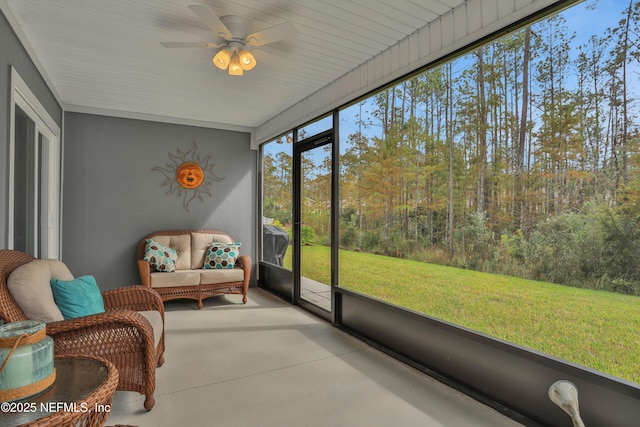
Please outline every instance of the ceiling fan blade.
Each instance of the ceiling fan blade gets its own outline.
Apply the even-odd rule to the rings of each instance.
[[[290,38],[296,37],[298,33],[294,25],[288,22],[285,22],[254,33],[247,36],[246,40],[247,44],[254,46],[261,46]]]
[[[261,46],[263,47],[252,49],[252,52],[258,63],[263,64],[274,64],[285,65],[288,67],[292,67],[296,64],[287,58],[281,55],[282,52],[275,52],[267,46]]]
[[[211,10],[209,7],[202,5],[190,5],[189,7],[200,19],[204,21],[215,34],[226,39],[232,38],[233,36],[229,30],[215,14]]]
[[[223,46],[223,44],[219,44],[202,42],[161,42],[161,46],[168,48],[218,48]]]

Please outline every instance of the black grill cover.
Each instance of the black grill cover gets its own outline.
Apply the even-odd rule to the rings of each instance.
[[[276,226],[270,225],[263,225],[263,261],[271,263],[279,266],[283,266],[283,262],[289,242],[289,236],[286,231]]]

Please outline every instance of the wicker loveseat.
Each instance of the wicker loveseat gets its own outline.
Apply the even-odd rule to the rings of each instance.
[[[236,243],[233,238],[222,230],[173,230],[153,232],[143,237],[137,247],[137,264],[142,284],[152,288],[159,294],[163,301],[185,298],[198,301],[198,309],[202,308],[204,299],[221,294],[243,294],[243,303],[246,303],[252,265],[250,255],[241,255],[236,258],[234,264],[224,268],[204,268],[207,252],[213,243],[231,244]],[[177,257],[175,261],[175,271],[170,272],[156,271],[149,260],[145,260],[145,250],[150,241],[156,242],[166,248],[174,249]]]
[[[155,404],[154,394],[156,381],[156,368],[164,363],[164,305],[158,294],[142,286],[131,286],[102,292],[104,312],[58,321],[48,321],[43,317],[35,317],[47,322],[46,333],[53,338],[55,355],[82,354],[107,359],[119,370],[117,390],[134,391],[145,395],[144,407],[150,411]],[[29,319],[25,312],[33,312],[34,307],[24,303],[25,299],[40,300],[39,304],[46,304],[47,297],[42,295],[42,287],[36,296],[31,286],[35,283],[52,279],[68,280],[73,277],[65,265],[55,260],[39,260],[19,250],[0,250],[0,317],[5,322],[15,322]],[[23,301],[23,309],[15,300]]]

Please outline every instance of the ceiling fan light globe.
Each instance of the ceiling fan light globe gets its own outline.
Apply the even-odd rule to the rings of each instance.
[[[230,63],[232,58],[231,53],[227,48],[223,48],[214,56],[213,60],[213,64],[219,69],[224,70],[228,67]]]
[[[239,53],[239,61],[241,65],[242,68],[247,71],[252,70],[256,65],[256,60],[255,58],[250,51],[246,50],[244,50]]]
[[[241,76],[244,74],[244,70],[240,66],[234,67],[235,66],[230,66],[229,69],[229,74],[233,76]]]
[[[229,65],[229,74],[231,75],[238,76],[242,76],[244,72],[244,71],[237,54],[235,54],[231,57],[231,61]]]

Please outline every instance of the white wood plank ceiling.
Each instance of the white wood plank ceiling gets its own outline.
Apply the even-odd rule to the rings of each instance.
[[[430,24],[466,4],[466,0],[111,0],[0,0],[0,5],[26,41],[29,49],[67,111],[84,111],[159,118],[206,123],[230,127],[255,128]],[[192,4],[205,4],[218,16],[237,15],[251,19],[255,31],[285,22],[293,23],[298,33],[297,37],[268,45],[255,54],[258,66],[241,77],[231,76],[213,66],[211,61],[216,49],[171,49],[161,46],[161,42],[211,42],[217,39],[210,28],[188,8]],[[553,3],[548,0],[491,0],[482,2],[496,9],[501,4],[511,11],[537,3]],[[482,10],[475,8],[476,20],[482,24]]]

